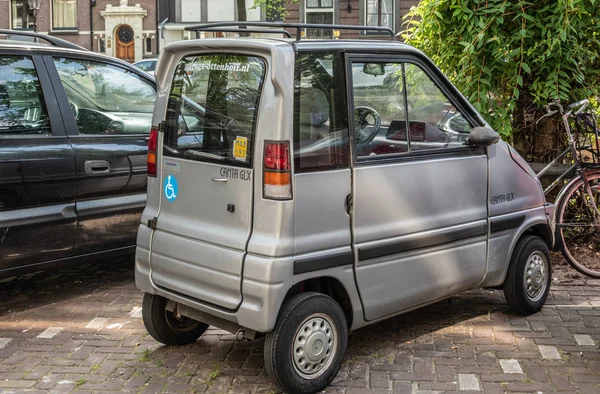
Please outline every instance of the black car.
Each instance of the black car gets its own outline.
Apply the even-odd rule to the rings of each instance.
[[[6,276],[71,262],[82,261],[84,257],[103,257],[133,252],[141,213],[146,201],[147,144],[157,87],[151,76],[122,61],[87,51],[65,41],[40,35],[48,44],[10,40],[0,41],[0,276]],[[30,36],[34,33],[9,33]],[[6,36],[9,32],[0,30],[0,35]]]

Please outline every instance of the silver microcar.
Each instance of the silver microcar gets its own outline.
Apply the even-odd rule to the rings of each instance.
[[[136,285],[144,292],[143,319],[149,334],[163,344],[176,345],[194,342],[211,324],[237,334],[239,339],[265,336],[265,369],[284,392],[313,393],[326,387],[334,378],[344,358],[350,331],[477,287],[503,288],[508,304],[518,313],[529,314],[540,310],[548,295],[551,272],[549,250],[554,244],[553,205],[546,204],[540,183],[525,161],[487,125],[481,116],[422,52],[399,42],[376,40],[302,40],[240,37],[199,39],[174,43],[164,48],[156,72],[158,91],[148,152],[148,198],[138,236],[136,258]]]

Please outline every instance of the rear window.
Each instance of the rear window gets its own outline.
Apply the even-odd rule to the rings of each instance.
[[[266,66],[262,58],[240,55],[208,54],[206,55],[184,57],[177,67],[171,88],[167,111],[165,136],[163,152],[165,156],[176,157],[243,167],[251,167],[256,121],[259,103]]]

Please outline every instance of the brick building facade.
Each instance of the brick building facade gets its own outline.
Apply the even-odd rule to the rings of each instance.
[[[386,26],[397,32],[403,30],[403,18],[412,7],[418,4],[419,0],[299,0],[296,3],[287,4],[288,16],[286,22],[315,23],[330,23],[346,25]],[[377,38],[377,34],[361,34],[357,31],[340,31],[340,38]],[[325,38],[332,32],[322,31],[312,31],[306,33],[309,38]]]
[[[37,20],[38,32],[58,36],[86,48],[130,61],[135,61],[156,55],[158,47],[176,41],[193,38],[192,34],[184,30],[186,26],[201,23],[237,20],[237,0],[95,0],[42,0]],[[294,3],[286,2],[288,22],[388,26],[397,32],[403,29],[403,17],[418,0],[299,0]],[[0,0],[0,29],[33,30],[33,13],[29,8],[27,0]],[[253,8],[254,0],[246,0],[248,20],[266,20],[265,12]],[[365,34],[355,31],[341,31],[340,38],[378,38],[378,35]],[[304,33],[310,38],[327,38],[333,35],[332,30],[308,30]],[[157,21],[165,22],[157,25]]]
[[[87,0],[83,1],[69,0],[42,0],[37,19],[38,32],[52,35],[62,38],[91,50],[122,58],[129,61],[133,61],[154,55],[156,51],[156,0],[115,1],[105,0]],[[33,30],[33,12],[29,8],[26,0],[0,0],[0,28],[4,29],[27,30]]]
[[[397,32],[402,30],[403,17],[411,7],[417,4],[419,0],[298,0],[294,2],[284,0],[288,13],[286,22],[338,24],[384,26],[388,26]],[[159,0],[159,20],[166,22],[160,25],[160,44],[164,45],[174,41],[193,38],[194,34],[184,31],[185,27],[196,24],[237,20],[237,0]],[[253,9],[254,0],[246,0],[247,16],[249,21],[263,21],[267,19],[265,13],[259,9]],[[340,31],[340,38],[377,38],[382,36],[349,31]],[[331,30],[318,31],[314,30],[309,30],[305,32],[308,38],[326,38],[334,35]],[[213,34],[206,33],[201,35],[207,37]]]

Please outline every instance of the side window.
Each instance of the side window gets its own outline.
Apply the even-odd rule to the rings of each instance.
[[[0,136],[29,135],[51,135],[51,130],[49,120],[38,76],[31,58],[23,56],[4,56],[0,68]]]
[[[349,153],[346,93],[344,82],[344,69],[341,54],[316,52],[298,54],[296,60],[296,69],[294,109],[295,114],[294,123],[295,166],[296,172],[304,172],[344,168],[349,166]]]
[[[65,58],[55,58],[54,62],[69,101],[80,134],[135,134],[146,133],[150,131],[156,93],[154,87],[133,72],[108,64],[86,60]]]
[[[439,88],[421,68],[413,64],[405,64],[406,89],[410,127],[411,151],[419,150],[453,148],[462,146],[467,138],[472,127],[458,110],[452,105],[450,101]]]
[[[402,64],[398,63],[360,63],[352,63],[352,77],[353,85],[355,138],[358,156],[374,156],[388,154],[400,154],[408,152],[408,142],[406,136],[406,111],[403,91]]]
[[[462,146],[467,138],[472,127],[429,76],[419,66],[409,63],[382,63],[358,62],[352,64],[354,108],[354,124],[358,157],[409,153],[414,151],[453,148]]]

